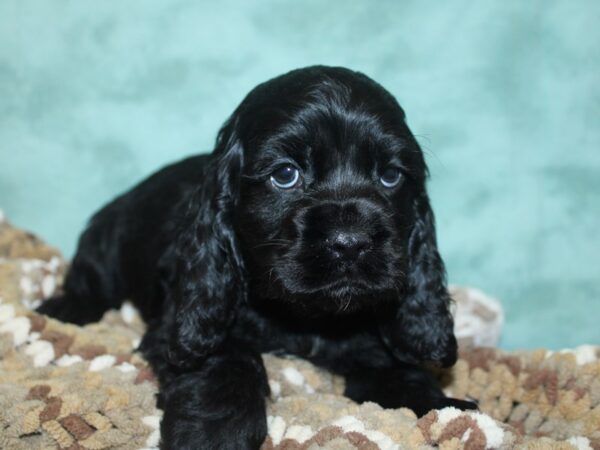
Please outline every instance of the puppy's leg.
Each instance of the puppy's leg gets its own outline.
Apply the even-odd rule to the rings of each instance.
[[[117,256],[118,249],[116,240],[111,238],[111,225],[93,220],[89,227],[82,235],[79,242],[77,253],[68,271],[65,281],[63,294],[44,301],[36,311],[65,322],[69,322],[81,325],[100,320],[107,309],[119,307],[123,297],[118,274],[119,263]]]
[[[407,407],[413,410],[419,417],[424,415],[430,410],[443,408],[449,406],[464,410],[478,408],[473,402],[446,397],[433,376],[425,370],[417,367],[408,366],[385,369],[360,369],[346,375],[346,382],[345,395],[356,402],[361,403],[368,401],[374,402],[385,408],[394,408]]]
[[[228,449],[235,450],[258,449],[264,440],[267,432],[265,399],[269,392],[267,377],[261,357],[258,353],[229,349],[222,353],[209,357],[198,371],[180,374],[169,383],[161,388],[160,403],[164,410],[164,415],[161,424],[161,448],[183,450],[190,449]]]

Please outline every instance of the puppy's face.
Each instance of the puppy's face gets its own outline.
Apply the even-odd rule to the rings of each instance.
[[[312,71],[293,72],[265,83],[250,93],[237,112],[237,125],[243,156],[239,203],[236,208],[235,225],[250,278],[250,291],[269,301],[283,301],[313,314],[369,308],[402,295],[406,270],[408,238],[414,222],[413,200],[424,187],[425,167],[421,152],[404,120],[404,113],[393,98],[381,87],[365,76],[344,69],[318,68]]]

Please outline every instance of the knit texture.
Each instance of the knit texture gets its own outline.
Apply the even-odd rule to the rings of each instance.
[[[342,396],[344,380],[301,360],[264,356],[272,392],[268,404],[269,433],[263,449],[369,449],[432,448],[455,449],[514,448],[600,449],[600,351],[596,346],[582,346],[574,350],[554,353],[545,350],[509,352],[488,348],[462,350],[460,359],[453,369],[438,374],[449,396],[478,400],[480,412],[463,412],[450,408],[434,411],[419,419],[408,409],[386,410],[373,403],[358,405]],[[0,449],[130,449],[157,448],[161,411],[155,407],[156,381],[146,362],[134,351],[145,328],[134,308],[126,304],[118,311],[108,312],[100,323],[79,327],[37,315],[31,311],[40,301],[60,288],[66,265],[59,253],[33,236],[2,221],[0,225]]]

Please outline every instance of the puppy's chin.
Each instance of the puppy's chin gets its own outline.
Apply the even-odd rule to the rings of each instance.
[[[394,289],[379,289],[375,290],[364,283],[343,279],[317,289],[313,288],[305,290],[294,287],[292,291],[281,285],[278,293],[264,299],[271,308],[291,311],[296,318],[302,316],[312,318],[328,316],[342,316],[351,315],[362,312],[366,313],[380,309],[383,305],[395,303],[399,292]]]
[[[367,312],[380,309],[382,304],[393,303],[397,293],[392,290],[383,290],[373,291],[359,284],[350,282],[340,282],[337,287],[329,287],[324,289],[318,293],[310,296],[312,300],[306,299],[306,303],[310,304],[310,308],[327,313],[333,313],[341,315],[359,312]]]

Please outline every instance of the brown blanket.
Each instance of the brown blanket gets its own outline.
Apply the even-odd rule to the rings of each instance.
[[[554,353],[547,351],[510,352],[481,348],[464,351],[453,370],[439,374],[448,392],[455,397],[477,399],[481,412],[463,412],[449,408],[431,412],[420,420],[408,409],[386,410],[373,403],[357,405],[342,396],[343,380],[320,370],[305,361],[265,355],[272,393],[268,406],[269,435],[263,449],[362,449],[439,448],[448,449],[521,448],[600,449],[600,353],[597,347],[583,346],[573,351]],[[156,381],[144,360],[133,352],[144,328],[133,308],[126,305],[119,311],[108,312],[100,323],[79,327],[44,318],[30,311],[45,296],[50,295],[59,287],[66,264],[58,253],[30,234],[10,226],[6,221],[0,223],[0,449],[130,449],[153,448],[158,444],[161,411],[155,408]]]

